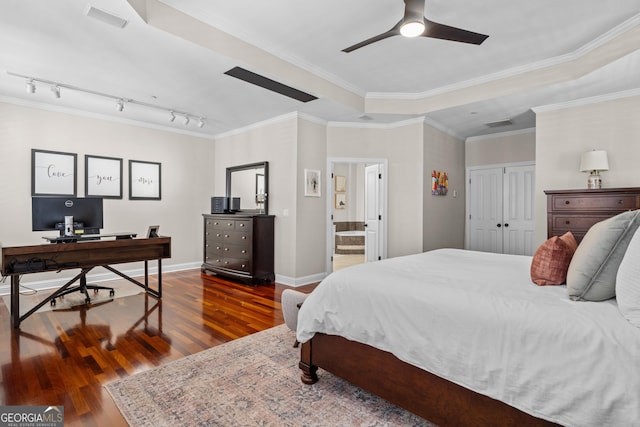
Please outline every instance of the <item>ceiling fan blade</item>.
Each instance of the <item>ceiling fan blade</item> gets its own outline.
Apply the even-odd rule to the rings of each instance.
[[[381,40],[400,34],[399,30],[402,23],[400,20],[394,27],[389,30],[385,32],[370,38],[366,40],[351,46],[344,49],[341,51],[348,53],[360,48]]]
[[[472,44],[480,45],[490,36],[482,34],[454,27],[449,26],[431,21],[425,18],[425,32],[420,36],[425,37],[435,38]]]

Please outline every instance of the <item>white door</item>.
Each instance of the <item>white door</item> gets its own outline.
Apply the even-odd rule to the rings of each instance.
[[[469,172],[469,215],[467,219],[468,229],[468,249],[480,251],[502,253],[503,249],[502,232],[502,222],[503,208],[502,204],[503,190],[503,167],[498,168],[478,169]]]
[[[469,178],[468,197],[469,202],[467,223],[468,229],[468,249],[490,252],[527,255],[532,255],[535,249],[533,245],[534,225],[534,207],[535,165],[521,165],[469,170]]]
[[[379,260],[381,255],[380,247],[381,243],[381,219],[382,217],[380,199],[381,192],[380,179],[381,173],[379,164],[374,164],[365,168],[365,198],[364,202],[365,236],[365,262],[369,262]]]
[[[505,168],[503,191],[504,191],[503,204],[503,253],[523,255],[534,255],[534,204],[535,168],[532,164],[524,166],[511,166]]]

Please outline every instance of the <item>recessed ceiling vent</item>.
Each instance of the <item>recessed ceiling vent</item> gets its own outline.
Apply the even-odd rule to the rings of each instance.
[[[89,4],[85,12],[85,15],[91,17],[100,21],[107,24],[120,28],[124,28],[128,22],[128,21],[115,15],[100,9],[94,7]]]
[[[493,128],[507,126],[511,125],[514,123],[510,120],[508,119],[506,120],[493,122],[489,123],[485,123],[486,126],[490,128]]]
[[[317,97],[278,82],[240,67],[235,67],[223,73],[225,74],[269,90],[305,103],[317,99]]]

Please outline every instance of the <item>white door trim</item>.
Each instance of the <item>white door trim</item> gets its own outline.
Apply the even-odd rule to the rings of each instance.
[[[387,258],[388,202],[388,159],[378,158],[350,158],[337,157],[333,158],[327,158],[327,170],[325,182],[326,193],[327,195],[326,216],[327,220],[326,225],[326,271],[328,275],[333,269],[332,261],[333,249],[333,222],[331,218],[333,210],[333,204],[335,189],[333,186],[332,176],[335,163],[362,163],[371,164],[376,163],[381,165],[382,173],[381,185],[382,189],[382,193],[380,202],[382,213],[382,231],[380,235],[381,240],[382,238],[380,255],[381,259]]]

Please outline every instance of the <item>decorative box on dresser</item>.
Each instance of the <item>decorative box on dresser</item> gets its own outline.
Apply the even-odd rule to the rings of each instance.
[[[274,216],[270,215],[219,214],[203,214],[204,220],[204,262],[201,268],[202,271],[237,279],[252,285],[275,282],[274,267]]]
[[[546,190],[547,200],[548,238],[561,235],[570,230],[579,243],[591,226],[600,221],[626,211],[640,208],[640,187],[632,188],[610,188],[583,190]]]

